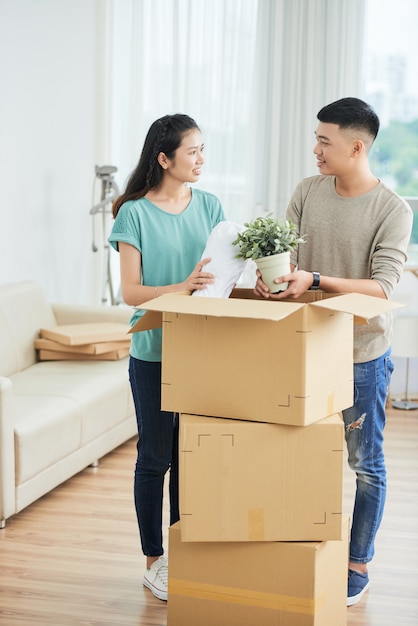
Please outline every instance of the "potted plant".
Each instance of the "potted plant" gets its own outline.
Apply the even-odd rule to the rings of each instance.
[[[262,276],[263,281],[267,285],[272,293],[287,289],[288,283],[274,284],[274,279],[290,273],[290,251],[297,248],[299,244],[306,242],[304,237],[297,234],[295,224],[288,220],[282,220],[269,214],[264,217],[258,217],[250,222],[244,223],[245,229],[239,233],[231,244],[239,249],[235,257],[254,260]]]

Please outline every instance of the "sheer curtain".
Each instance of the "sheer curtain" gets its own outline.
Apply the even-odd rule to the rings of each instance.
[[[339,98],[347,96],[361,97],[363,76],[362,69],[366,3],[362,0],[260,0],[258,4],[257,43],[253,94],[252,135],[253,173],[250,179],[253,185],[251,206],[263,211],[284,215],[293,188],[302,177],[317,173],[313,154],[314,134],[317,124],[316,114],[322,106]]]
[[[202,130],[206,148],[206,164],[199,185],[219,196],[229,219],[242,222],[265,212],[283,214],[293,188],[301,177],[316,173],[312,152],[317,110],[338,97],[360,94],[365,0],[207,0],[108,0],[108,101],[104,104],[107,114],[107,154],[117,168],[121,188],[137,162],[145,134],[153,120],[168,113],[184,112],[195,118]]]

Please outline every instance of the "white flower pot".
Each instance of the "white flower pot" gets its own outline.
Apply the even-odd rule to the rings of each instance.
[[[274,279],[284,276],[290,273],[290,251],[261,258],[255,260],[257,267],[261,273],[263,282],[269,287],[271,293],[275,293],[279,291],[283,291],[288,287],[288,282],[279,284],[273,283]]]

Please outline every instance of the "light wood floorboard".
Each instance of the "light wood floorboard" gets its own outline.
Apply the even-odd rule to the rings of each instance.
[[[0,625],[8,626],[166,626],[166,604],[156,599],[142,585],[144,559],[141,553],[132,498],[133,467],[135,458],[135,441],[131,440],[101,460],[98,468],[88,468],[8,521],[6,528],[0,531]],[[371,587],[360,604],[348,609],[347,626],[417,626],[418,619],[418,411],[402,411],[389,408],[386,435],[386,453],[389,481],[386,511],[377,542],[375,559],[370,566]],[[344,480],[344,511],[350,514],[354,487],[353,478],[347,468]],[[168,508],[165,504],[165,542],[167,546]]]

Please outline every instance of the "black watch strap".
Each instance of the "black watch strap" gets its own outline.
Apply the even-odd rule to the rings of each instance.
[[[313,282],[310,288],[311,289],[319,289],[320,285],[320,273],[318,272],[313,271],[312,273],[313,275]]]

